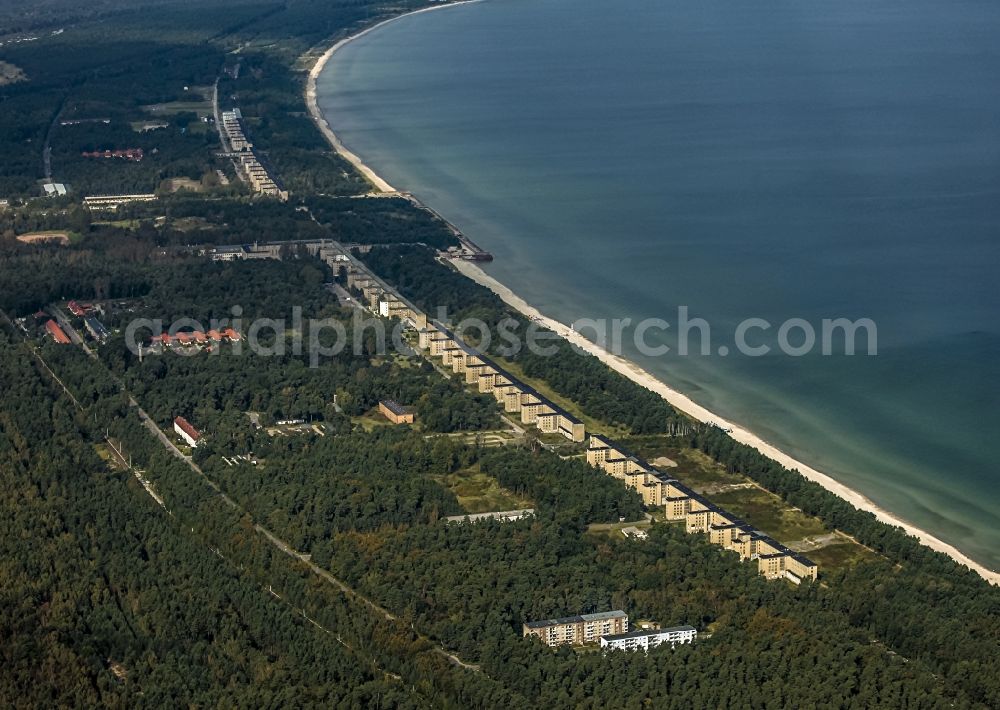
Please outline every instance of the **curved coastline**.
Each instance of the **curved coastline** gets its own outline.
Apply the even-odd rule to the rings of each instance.
[[[389,193],[397,192],[397,190],[367,165],[341,142],[318,107],[316,87],[317,79],[332,56],[340,49],[355,40],[388,24],[404,17],[446,8],[479,2],[482,0],[461,0],[423,8],[388,18],[338,41],[330,47],[316,60],[308,75],[305,92],[305,98],[309,113],[333,149],[356,168],[373,186],[378,192]]]
[[[707,409],[629,360],[611,353],[577,333],[565,324],[548,317],[473,263],[457,260],[452,263],[461,273],[491,290],[514,309],[536,320],[638,384],[658,394],[674,407],[701,422],[712,423],[727,429],[735,441],[751,446],[781,465],[794,470],[860,509],[872,513],[881,522],[901,528],[933,550],[946,554],[960,564],[967,566],[992,584],[1000,584],[1000,573],[973,560],[957,548],[880,507],[864,495],[784,452],[747,429],[730,422]],[[478,2],[482,0],[462,0],[455,2],[427,7],[389,18],[336,42],[317,59],[309,72],[305,93],[305,98],[309,113],[333,149],[354,166],[373,186],[377,192],[390,193],[398,191],[341,142],[319,109],[316,88],[317,80],[329,60],[337,51],[356,39],[399,19],[410,15]]]

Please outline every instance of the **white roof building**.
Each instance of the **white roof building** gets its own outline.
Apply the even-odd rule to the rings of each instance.
[[[697,636],[697,630],[691,626],[679,626],[665,629],[653,630],[642,630],[619,634],[601,636],[600,641],[601,647],[610,650],[623,650],[634,651],[640,649],[647,652],[649,648],[658,646],[664,643],[668,643],[673,647],[680,643],[691,643],[695,641]]]
[[[462,523],[467,521],[472,522],[488,519],[493,519],[503,522],[514,521],[534,516],[534,509],[518,509],[520,510],[500,511],[449,516],[444,519],[448,522]]]

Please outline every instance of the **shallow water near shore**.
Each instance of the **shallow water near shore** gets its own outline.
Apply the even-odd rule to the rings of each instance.
[[[393,185],[411,191],[497,256],[488,271],[548,315],[567,323],[581,318],[664,317],[674,329],[646,339],[675,345],[678,305],[711,323],[713,355],[645,357],[627,344],[624,354],[707,406],[993,568],[1000,569],[1000,469],[992,441],[1000,427],[1000,97],[995,90],[1000,74],[1000,6],[983,2],[782,2],[766,6],[725,2],[506,0],[490,1],[404,18],[357,40],[336,53],[318,80],[318,103],[343,142]],[[718,356],[739,321],[752,316],[770,320],[872,317],[878,325],[878,357]]]

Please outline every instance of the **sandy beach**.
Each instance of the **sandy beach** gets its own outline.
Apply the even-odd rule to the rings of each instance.
[[[993,584],[1000,584],[1000,574],[972,560],[959,550],[930,534],[904,521],[878,506],[868,498],[821,472],[792,457],[748,430],[730,422],[698,404],[682,393],[673,389],[631,361],[608,352],[562,323],[547,317],[473,263],[455,260],[453,264],[463,274],[496,293],[504,302],[547,327],[633,381],[660,395],[676,409],[702,422],[711,423],[728,430],[733,439],[754,448],[787,468],[797,470],[804,476],[846,500],[859,509],[871,512],[882,522],[902,528],[932,549],[947,554],[957,561],[976,571]]]
[[[792,457],[748,430],[732,423],[703,407],[628,360],[608,352],[562,323],[546,316],[473,263],[456,260],[452,263],[463,274],[496,293],[503,301],[518,311],[536,320],[638,384],[658,394],[678,410],[699,421],[711,423],[728,430],[735,440],[753,447],[786,468],[793,469],[862,510],[871,512],[882,522],[902,528],[932,549],[947,554],[959,563],[967,566],[992,584],[1000,584],[1000,574],[974,561],[953,546],[881,508],[868,498],[821,472]],[[377,192],[396,192],[395,188],[382,178],[342,144],[319,109],[316,94],[316,81],[328,61],[337,51],[350,42],[389,23],[411,14],[442,9],[481,0],[466,0],[461,2],[433,6],[388,19],[336,43],[318,58],[309,74],[305,96],[309,112],[332,147],[372,183]]]
[[[317,102],[316,82],[330,58],[340,49],[349,43],[361,37],[403,17],[477,2],[481,0],[461,0],[461,1],[427,7],[387,19],[337,42],[323,53],[316,61],[309,73],[306,86],[305,99],[310,114],[331,146],[350,163],[380,192],[396,192],[395,188],[376,173],[344,145],[333,131],[327,120],[319,109]]]

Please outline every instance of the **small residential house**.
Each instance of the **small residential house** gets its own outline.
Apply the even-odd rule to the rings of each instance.
[[[190,446],[195,449],[202,437],[201,433],[188,422],[184,417],[179,416],[174,419],[174,431]]]

